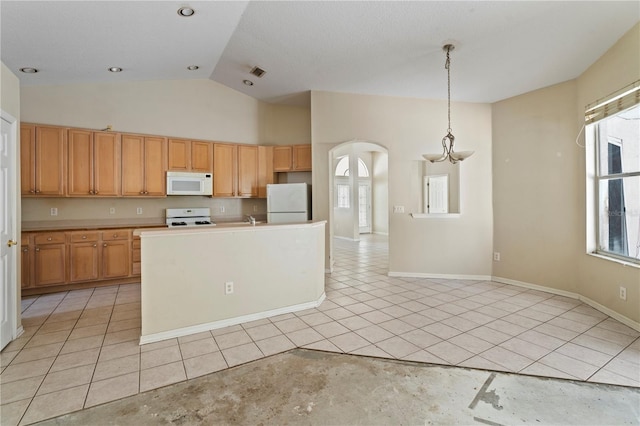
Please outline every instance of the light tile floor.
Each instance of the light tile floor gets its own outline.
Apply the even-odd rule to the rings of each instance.
[[[298,347],[414,361],[640,387],[640,333],[576,300],[547,293],[493,282],[387,277],[388,254],[386,237],[364,236],[360,243],[335,240],[335,271],[326,278],[327,300],[318,308],[141,346],[137,343],[140,335],[140,286],[135,284],[79,290],[27,298],[22,300],[24,334],[5,348],[0,355],[0,379],[1,425],[27,424],[190,379]]]

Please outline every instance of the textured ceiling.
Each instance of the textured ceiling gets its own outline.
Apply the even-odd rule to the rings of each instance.
[[[266,102],[296,104],[307,103],[309,90],[318,90],[424,98],[446,98],[446,75],[442,45],[453,41],[457,48],[452,52],[452,99],[473,102],[492,102],[577,77],[640,19],[640,1],[525,1],[323,2],[307,1],[285,2],[260,1],[242,2],[106,1],[64,2],[54,1],[38,2],[1,0],[1,60],[15,72],[24,85],[167,79],[208,78]],[[187,3],[197,11],[192,18],[180,18],[175,11]],[[248,74],[256,64],[268,72],[260,79]],[[28,66],[41,70],[35,75],[22,74],[17,69]],[[121,66],[125,71],[115,74],[106,72],[109,66]],[[186,67],[193,64],[201,66],[198,71],[187,71]],[[241,82],[250,78],[255,84],[248,87]]]

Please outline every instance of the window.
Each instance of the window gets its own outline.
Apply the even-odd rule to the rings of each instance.
[[[346,155],[342,157],[341,156],[336,167],[335,176],[350,176],[349,165],[349,157],[350,156]],[[358,177],[369,177],[369,172],[367,166],[361,158],[358,158]]]
[[[596,253],[640,264],[640,104],[622,111],[617,112],[592,124],[590,128],[595,139],[595,156],[594,197],[596,216]]]
[[[336,187],[336,198],[337,196],[336,205],[339,208],[350,208],[350,198],[349,196],[350,188],[349,184],[337,184]]]

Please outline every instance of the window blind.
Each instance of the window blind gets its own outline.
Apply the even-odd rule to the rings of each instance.
[[[585,123],[590,124],[621,112],[640,103],[640,80],[636,80],[635,82],[609,95],[605,98],[599,100],[587,106],[585,112]]]

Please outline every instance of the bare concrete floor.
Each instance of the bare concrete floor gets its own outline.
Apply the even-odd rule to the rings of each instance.
[[[533,424],[578,424],[611,425],[640,423],[640,389],[620,386],[597,384],[441,366],[297,349],[219,372],[45,421],[40,425],[155,425],[164,424],[187,425],[254,424],[280,425],[287,424],[340,425],[437,424],[485,424],[494,425]]]

